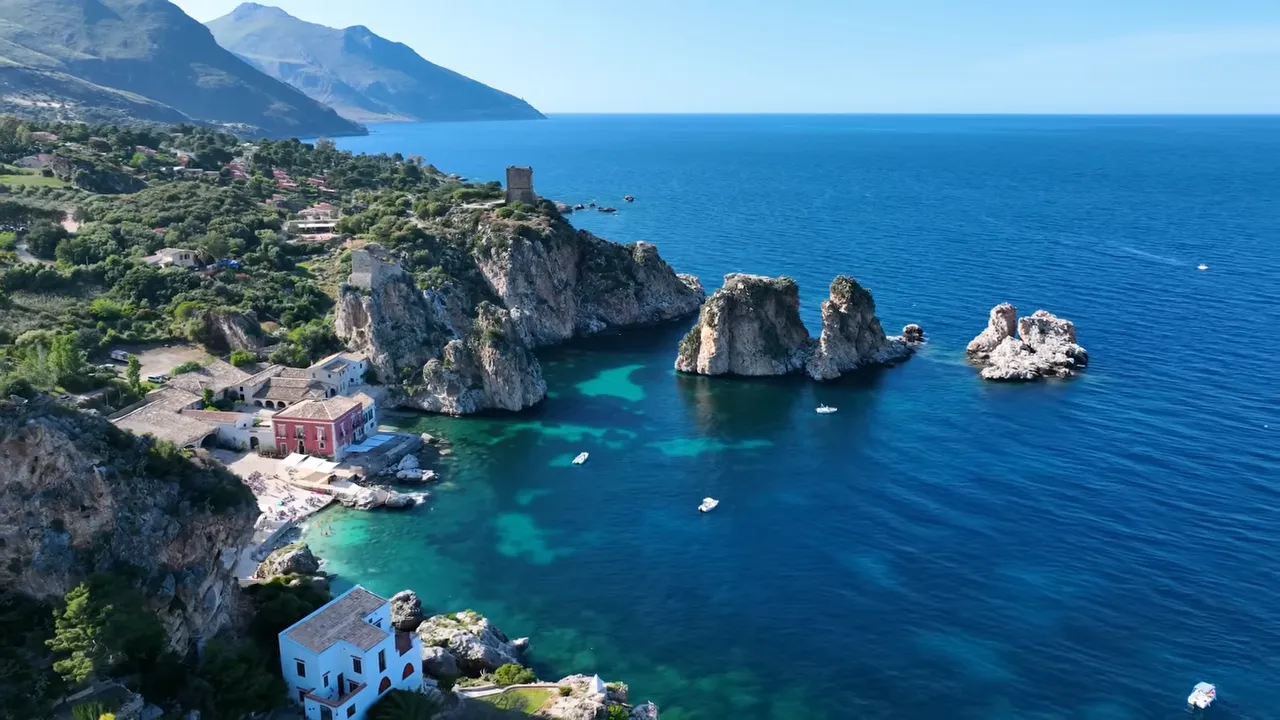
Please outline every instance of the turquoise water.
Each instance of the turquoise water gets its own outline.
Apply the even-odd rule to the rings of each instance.
[[[615,241],[654,240],[674,267],[700,275],[712,290],[727,271],[787,273],[799,280],[810,327],[832,274],[850,272],[873,291],[887,329],[919,321],[931,342],[909,363],[820,385],[792,379],[754,381],[677,377],[670,366],[685,323],[581,342],[542,354],[552,398],[526,414],[465,419],[408,417],[403,425],[449,437],[456,451],[439,464],[444,479],[430,505],[402,514],[325,511],[306,538],[342,578],[385,593],[413,587],[431,611],[477,608],[513,636],[528,635],[540,675],[598,672],[659,703],[665,718],[1182,718],[1189,686],[1201,679],[1219,684],[1215,718],[1272,718],[1280,704],[1280,536],[1275,365],[1280,226],[1280,118],[576,117],[529,123],[379,127],[343,147],[422,154],[439,167],[479,179],[498,178],[507,164],[532,164],[541,193],[568,202],[603,201],[621,208],[617,217],[581,213],[574,221]],[[963,360],[963,347],[1002,299],[1073,318],[1094,364],[1077,380],[1019,387],[982,384]],[[722,500],[710,515],[695,510],[706,495]],[[813,413],[820,402],[841,408],[834,416]],[[584,467],[569,463],[582,450],[592,454]]]

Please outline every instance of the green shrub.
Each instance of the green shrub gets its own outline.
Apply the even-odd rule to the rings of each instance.
[[[572,693],[572,688],[568,686],[561,686],[558,688],[558,692],[561,697],[569,697]]]
[[[495,213],[498,217],[506,219],[507,218],[512,218],[516,211],[513,208],[506,206],[497,209]]]
[[[229,363],[236,367],[242,367],[257,362],[258,358],[257,353],[246,350],[236,350],[231,352],[229,359]]]
[[[105,703],[95,701],[93,702],[79,704],[72,707],[71,716],[71,720],[98,720],[104,715],[109,713]]]
[[[427,694],[404,690],[394,689],[387,692],[369,711],[367,717],[371,720],[430,720],[442,707],[441,697],[436,694]]]
[[[607,720],[627,720],[629,716],[629,711],[624,707],[620,705],[612,705],[608,707],[607,716]]]
[[[495,670],[493,674],[494,682],[500,686],[507,686],[517,684],[526,684],[536,682],[536,675],[532,670],[513,663],[508,663]]]
[[[175,376],[200,370],[204,367],[200,362],[194,361],[187,361],[175,367],[171,372],[171,376]]]

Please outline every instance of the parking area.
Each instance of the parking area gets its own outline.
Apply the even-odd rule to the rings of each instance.
[[[141,377],[145,379],[152,375],[169,374],[173,368],[190,361],[205,362],[211,357],[201,348],[193,345],[175,343],[167,345],[137,346],[120,345],[112,348],[126,351],[137,356],[141,364]],[[124,363],[115,363],[123,369]]]

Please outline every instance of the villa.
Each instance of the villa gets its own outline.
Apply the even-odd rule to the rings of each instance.
[[[360,400],[348,397],[336,397],[323,400],[306,400],[278,412],[271,418],[275,431],[275,445],[283,452],[294,452],[330,458],[338,462],[346,456],[348,446],[362,442],[366,436],[365,406]]]
[[[395,631],[391,624],[390,602],[357,585],[278,634],[282,674],[288,687],[289,701],[302,707],[307,720],[361,720],[382,695],[392,689],[418,691],[422,688],[421,640],[413,633]]]
[[[199,262],[194,251],[180,248],[163,248],[153,255],[144,257],[143,261],[149,264],[161,266],[174,266],[188,268],[196,267]]]

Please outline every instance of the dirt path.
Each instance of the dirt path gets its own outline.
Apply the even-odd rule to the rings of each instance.
[[[24,263],[29,263],[47,265],[55,265],[52,261],[39,258],[30,253],[25,240],[16,244],[15,251],[17,256],[20,261]]]
[[[80,227],[80,223],[74,219],[74,212],[67,212],[61,222],[62,227],[69,233],[76,233]]]

